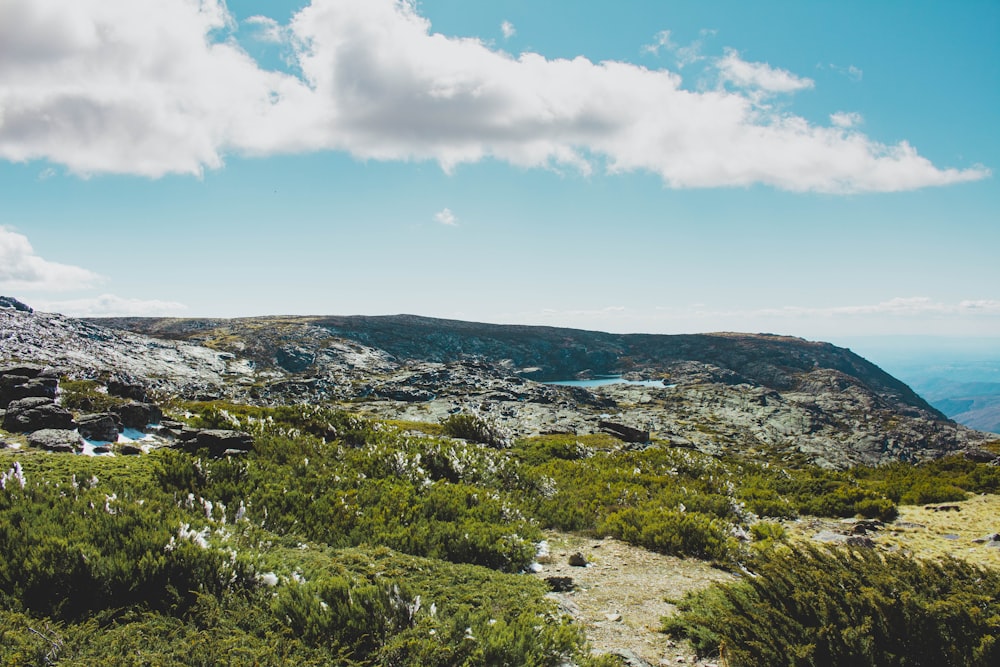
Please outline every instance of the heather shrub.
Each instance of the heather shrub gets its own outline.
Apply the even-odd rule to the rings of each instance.
[[[720,654],[730,667],[766,665],[812,666],[869,665],[984,667],[1000,663],[1000,573],[959,561],[926,561],[864,549],[855,551],[806,547],[763,552],[755,562],[753,575],[690,595],[679,603],[680,614],[664,619],[664,631],[690,640],[701,656]]]

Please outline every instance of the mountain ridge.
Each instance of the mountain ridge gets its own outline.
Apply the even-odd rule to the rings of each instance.
[[[2,360],[32,360],[53,365],[69,376],[102,380],[118,376],[165,395],[266,405],[329,402],[378,417],[435,422],[465,411],[498,423],[515,436],[551,433],[594,434],[610,422],[644,434],[667,446],[688,447],[718,455],[734,449],[797,455],[829,467],[921,460],[980,446],[993,438],[950,421],[900,381],[846,348],[787,336],[730,332],[680,335],[624,334],[520,325],[499,325],[413,316],[274,316],[250,318],[70,318],[55,314],[0,309]],[[647,382],[584,388],[557,386],[537,381],[611,374]]]

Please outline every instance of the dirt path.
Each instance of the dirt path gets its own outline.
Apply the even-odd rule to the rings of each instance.
[[[572,577],[574,587],[572,591],[549,594],[565,612],[569,613],[584,627],[595,653],[627,651],[655,666],[668,665],[716,665],[711,661],[696,661],[695,656],[683,646],[673,642],[660,632],[661,617],[674,613],[676,608],[665,600],[681,598],[685,592],[706,587],[714,582],[733,579],[732,575],[713,568],[701,561],[664,556],[610,538],[592,539],[550,531],[547,535],[550,555],[542,561],[538,577]],[[584,567],[569,565],[569,557],[580,552],[589,564]]]

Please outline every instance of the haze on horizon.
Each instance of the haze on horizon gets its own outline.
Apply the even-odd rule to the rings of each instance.
[[[175,0],[8,0],[0,11],[0,291],[40,309],[79,315],[415,314],[454,319],[652,333],[719,331],[771,332],[834,341],[870,336],[1000,337],[1000,195],[994,175],[1000,105],[1000,6],[989,1],[896,3],[660,3],[492,2],[362,0],[262,1]]]

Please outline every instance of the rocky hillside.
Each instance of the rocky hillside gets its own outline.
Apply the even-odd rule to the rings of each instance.
[[[632,439],[720,453],[732,448],[801,454],[819,463],[834,466],[927,458],[978,446],[991,437],[954,424],[898,380],[846,349],[790,337],[742,334],[664,335],[623,335],[545,327],[505,326],[405,316],[379,317],[275,317],[224,319],[117,318],[85,321],[9,307],[0,309],[1,360],[48,363],[71,377],[105,378],[119,375],[152,389],[202,399],[220,398],[249,403],[350,402],[351,409],[389,417],[435,422],[457,412],[476,412],[516,434],[555,432],[584,434],[614,428]],[[557,386],[540,381],[617,374],[645,384],[615,384],[589,388]]]

